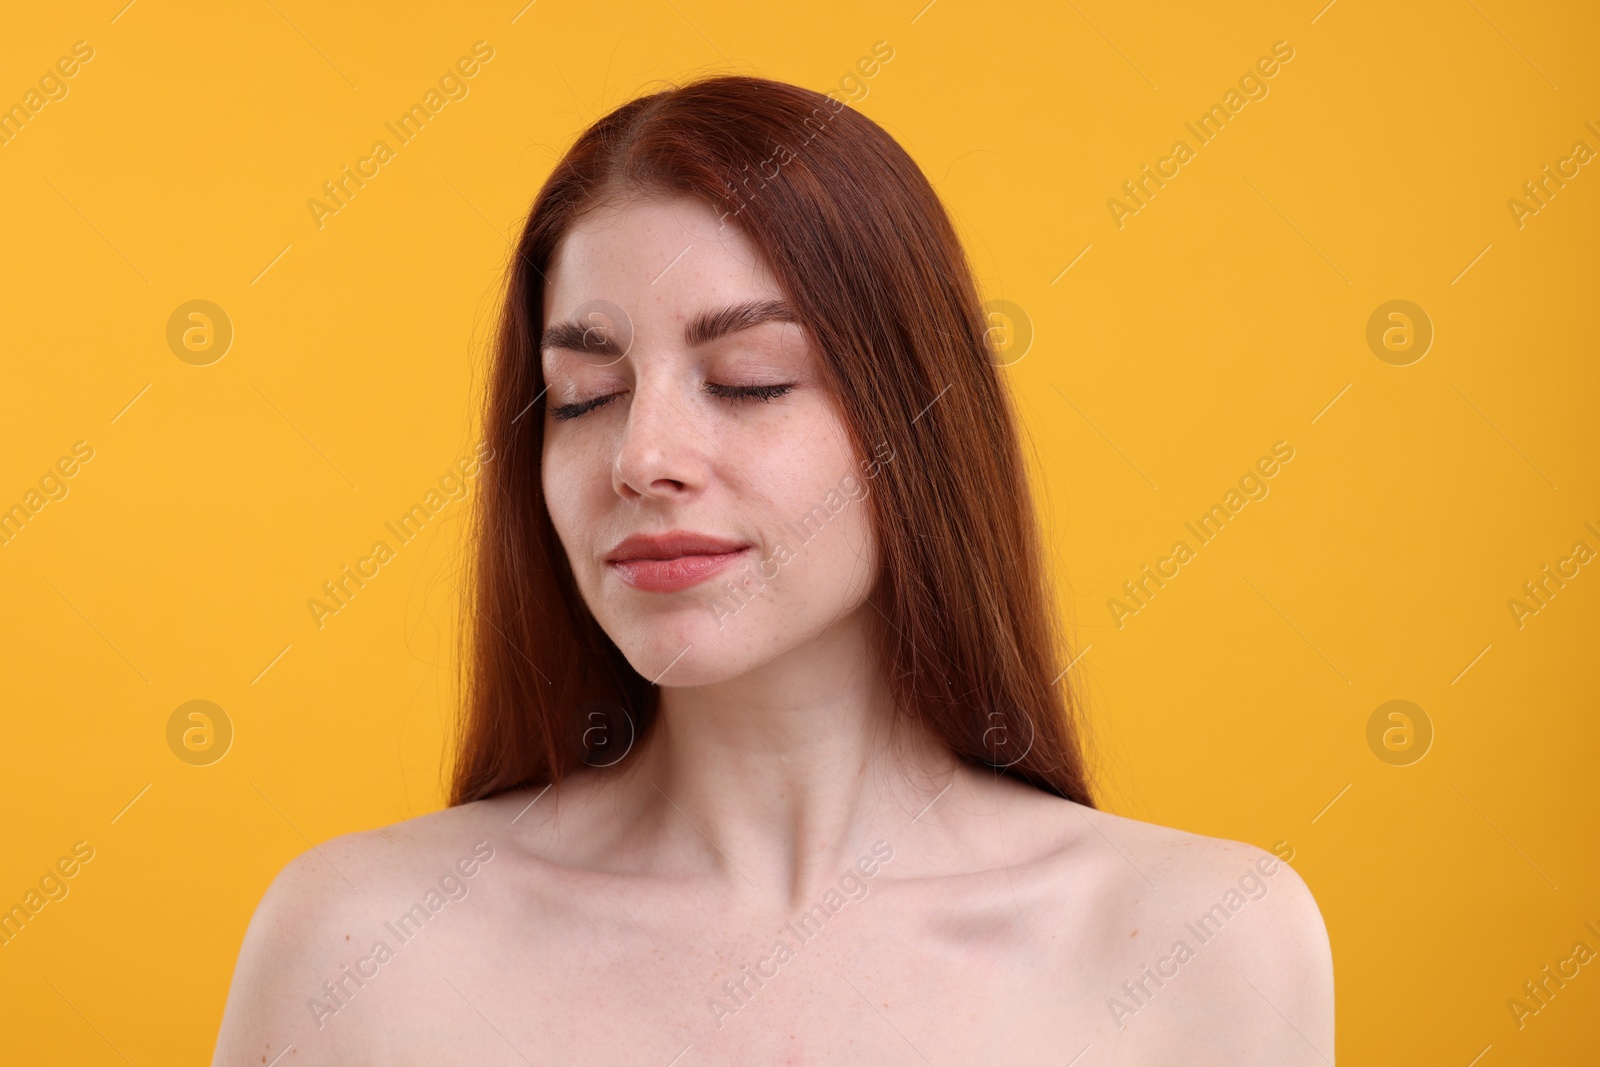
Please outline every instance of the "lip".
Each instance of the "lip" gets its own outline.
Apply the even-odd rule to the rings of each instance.
[[[626,584],[643,591],[670,592],[689,588],[712,577],[733,563],[751,546],[747,543],[691,531],[673,531],[659,535],[632,535],[621,542],[606,555],[606,562]]]

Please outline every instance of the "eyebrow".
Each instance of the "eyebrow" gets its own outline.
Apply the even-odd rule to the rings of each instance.
[[[684,342],[691,347],[698,347],[725,336],[771,322],[799,322],[790,304],[781,300],[752,300],[698,313],[685,325]],[[624,354],[616,338],[611,337],[602,327],[569,321],[555,324],[546,329],[541,336],[539,350],[560,349],[619,357]]]

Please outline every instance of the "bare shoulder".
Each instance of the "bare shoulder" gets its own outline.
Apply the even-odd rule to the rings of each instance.
[[[1270,880],[1275,894],[1280,885],[1291,886],[1291,891],[1278,895],[1289,897],[1316,914],[1316,906],[1309,889],[1292,867],[1264,849],[1247,843],[1199,834],[1064,801],[1059,805],[1072,808],[1072,814],[1057,814],[1067,825],[1080,821],[1086,833],[1098,838],[1124,857],[1124,866],[1128,874],[1180,892],[1185,886],[1208,886],[1217,882],[1236,882],[1240,876],[1253,871],[1258,878]]]
[[[322,1028],[317,1005],[329,1008],[342,1003],[335,984],[360,965],[375,928],[407,913],[406,908],[422,900],[421,916],[427,916],[470,890],[471,881],[496,854],[496,833],[485,803],[446,809],[376,829],[343,835],[310,847],[286,863],[265,890],[244,935],[220,1030],[214,1063],[270,1061],[293,1043],[298,1064],[336,1061],[338,1048],[307,1039],[308,1032]],[[360,1036],[354,1023],[341,1028],[348,1037]]]
[[[1055,813],[1062,825],[1075,828],[1068,850],[1101,872],[1099,897],[1110,928],[1108,964],[1113,980],[1106,999],[1106,1016],[1119,1032],[1139,1028],[1146,1047],[1237,1064],[1332,1062],[1334,1029],[1332,957],[1326,925],[1311,889],[1290,864],[1252,844],[1200,835],[1062,801],[1072,809]]]

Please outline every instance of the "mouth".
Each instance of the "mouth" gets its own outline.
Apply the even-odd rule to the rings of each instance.
[[[628,585],[642,591],[671,592],[689,588],[712,577],[731,565],[752,546],[747,543],[686,531],[676,531],[662,535],[633,535],[617,545],[606,557],[606,564]]]

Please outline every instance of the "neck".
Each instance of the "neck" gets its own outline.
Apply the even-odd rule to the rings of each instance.
[[[627,834],[638,860],[662,873],[723,878],[734,893],[784,906],[808,900],[820,887],[836,883],[880,837],[893,845],[907,834],[914,817],[952,781],[958,762],[942,745],[908,725],[892,733],[893,707],[886,676],[872,654],[859,614],[747,675],[709,686],[663,689],[656,721],[619,785],[624,809],[638,813]]]

